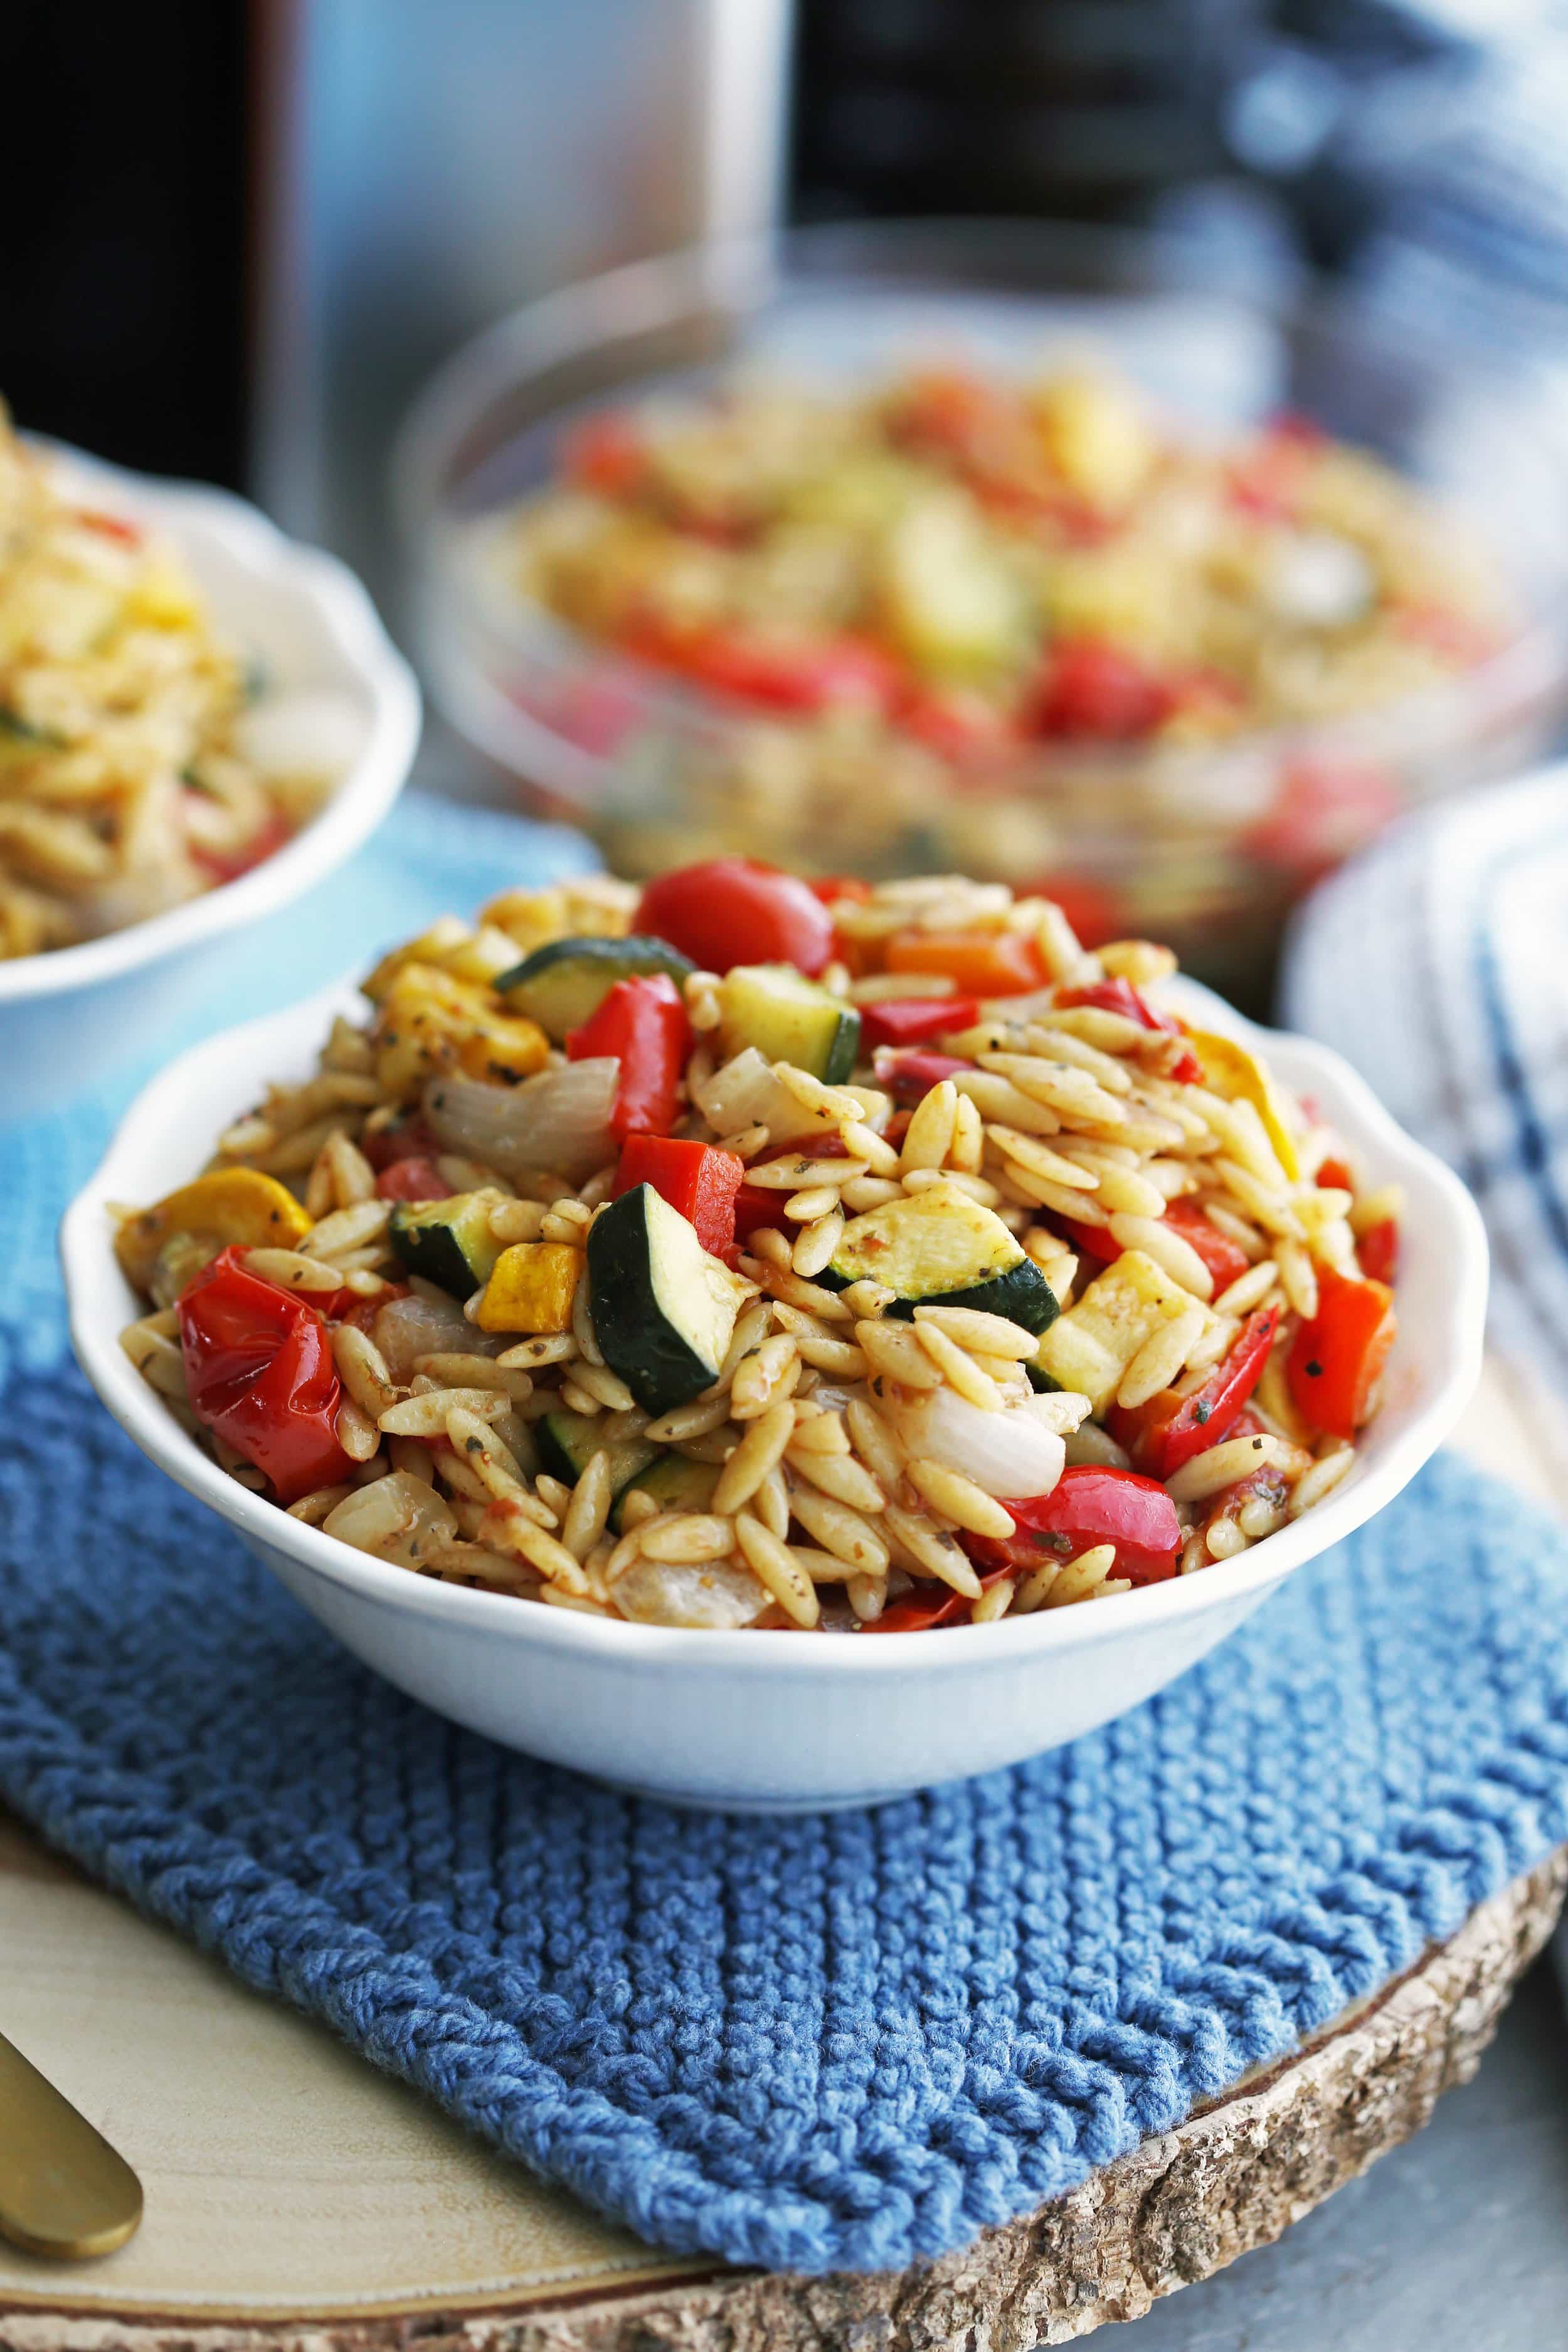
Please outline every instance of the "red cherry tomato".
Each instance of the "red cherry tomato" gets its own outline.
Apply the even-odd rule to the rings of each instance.
[[[251,1275],[230,1247],[199,1273],[182,1294],[177,1307],[190,1404],[195,1414],[268,1477],[278,1501],[286,1506],[317,1487],[338,1482],[355,1467],[336,1442],[341,1390],[322,1316],[314,1306]]]
[[[1005,1502],[1017,1531],[1010,1539],[965,1537],[965,1546],[979,1570],[994,1572],[999,1567],[1024,1573],[1053,1557],[1063,1561],[1089,1548],[1110,1541],[1117,1549],[1113,1575],[1141,1586],[1174,1576],[1183,1537],[1174,1505],[1157,1480],[1133,1472],[1091,1465],[1067,1467],[1051,1495]]]
[[[1132,656],[1109,643],[1089,638],[1064,640],[1051,651],[1033,707],[1034,731],[1046,737],[1064,740],[1131,740],[1147,736],[1169,712],[1169,689]]]
[[[899,695],[900,681],[895,662],[874,643],[847,635],[796,644],[775,642],[763,635],[715,629],[686,639],[679,659],[688,674],[720,694],[786,710],[814,711],[846,704],[886,709]]]
[[[814,977],[825,968],[833,954],[834,927],[828,911],[805,882],[760,862],[735,855],[693,865],[658,877],[645,888],[634,926],[638,934],[661,938],[691,958],[700,968],[721,973],[742,962],[784,961]]]

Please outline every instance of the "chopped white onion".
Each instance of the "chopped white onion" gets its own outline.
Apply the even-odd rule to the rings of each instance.
[[[832,1123],[815,1117],[775,1076],[772,1066],[757,1049],[750,1046],[716,1070],[694,1094],[695,1102],[717,1135],[732,1134],[753,1125],[765,1125],[773,1142],[816,1132],[826,1132]]]
[[[1090,1400],[1081,1392],[1058,1391],[1032,1393],[1025,1402],[1027,1409],[1032,1412],[1046,1428],[1065,1435],[1076,1431],[1087,1421],[1090,1409]]]
[[[1373,570],[1361,548],[1335,532],[1309,530],[1293,534],[1280,546],[1265,581],[1265,592],[1269,604],[1283,619],[1301,626],[1325,628],[1346,625],[1363,615],[1376,591]]]
[[[747,1567],[725,1559],[698,1565],[660,1562],[639,1557],[615,1580],[613,1597],[623,1614],[635,1622],[709,1630],[732,1629],[749,1624],[767,1607],[770,1596]]]
[[[329,778],[343,773],[358,759],[368,732],[368,717],[357,698],[335,688],[316,688],[266,695],[239,719],[235,730],[236,744],[242,757],[268,776]]]
[[[467,1321],[459,1301],[422,1283],[406,1297],[390,1300],[380,1307],[374,1319],[373,1336],[395,1381],[405,1384],[413,1380],[420,1356],[443,1353],[495,1354],[510,1342],[506,1335],[485,1335]]]
[[[515,1086],[500,1086],[465,1078],[440,1076],[428,1081],[423,1097],[426,1119],[447,1149],[474,1160],[511,1179],[531,1171],[552,1171],[575,1184],[616,1158],[609,1122],[618,1086],[620,1065],[616,1056],[597,1056],[542,1072]]]
[[[1049,1495],[1058,1481],[1066,1460],[1063,1437],[1036,1408],[1057,1402],[1041,1396],[995,1412],[980,1409],[947,1388],[919,1391],[900,1390],[889,1384],[879,1406],[910,1455],[927,1458],[966,1475],[985,1492],[1000,1498]]]

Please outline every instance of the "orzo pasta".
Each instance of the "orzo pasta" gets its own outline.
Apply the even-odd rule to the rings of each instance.
[[[117,1254],[149,1310],[124,1333],[125,1349],[171,1409],[235,1476],[313,1526],[410,1571],[611,1618],[678,1626],[911,1631],[1080,1604],[1233,1559],[1324,1496],[1352,1465],[1393,1338],[1399,1197],[1359,1187],[1337,1141],[1245,1045],[1162,1009],[1169,952],[1132,940],[1085,952],[1058,907],[957,877],[813,887],[744,860],[721,860],[634,888],[607,879],[499,898],[473,926],[450,918],[387,956],[366,981],[367,1018],[336,1021],[311,1077],[274,1087],[220,1137],[208,1170],[152,1208],[119,1212]]]
[[[871,714],[887,733],[952,754],[996,753],[1009,745],[1084,742],[1204,743],[1363,710],[1469,667],[1498,646],[1508,614],[1489,562],[1426,494],[1376,458],[1291,417],[1206,439],[1157,415],[1128,381],[1104,368],[1054,366],[1029,379],[946,365],[847,392],[756,381],[728,383],[704,397],[597,413],[564,438],[558,480],[513,507],[487,539],[489,575],[503,595],[531,599],[571,625],[724,699],[824,721],[829,759],[845,713]]]
[[[0,404],[0,959],[63,948],[153,916],[242,873],[280,846],[313,811],[337,761],[274,739],[273,747],[247,740],[249,691],[240,656],[215,633],[200,593],[175,550],[121,515],[84,504],[49,458],[17,439]]]

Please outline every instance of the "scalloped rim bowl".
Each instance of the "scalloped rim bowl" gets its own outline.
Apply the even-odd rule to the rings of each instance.
[[[291,541],[245,499],[201,485],[158,481],[106,465],[69,448],[54,448],[60,462],[105,507],[161,529],[180,546],[210,600],[220,628],[245,646],[267,635],[291,649],[278,664],[280,679],[289,687],[335,688],[352,696],[364,717],[362,747],[310,822],[286,845],[243,877],[141,922],[68,948],[0,962],[0,1117],[46,1108],[85,1087],[149,1029],[175,987],[190,984],[186,960],[303,896],[349,858],[374,832],[405,782],[420,736],[420,698],[411,669],[391,643],[363,585],[336,558]]]
[[[1459,1418],[1479,1374],[1488,1255],[1479,1211],[1456,1176],[1398,1128],[1352,1069],[1328,1048],[1249,1024],[1185,982],[1179,992],[1207,1023],[1259,1045],[1286,1083],[1315,1097],[1373,1184],[1401,1181],[1407,1195],[1400,1329],[1380,1413],[1366,1433],[1355,1469],[1320,1507],[1233,1561],[1106,1601],[990,1625],[867,1638],[693,1632],[613,1622],[418,1578],[348,1548],[238,1486],[178,1426],[120,1349],[118,1332],[140,1309],[112,1255],[108,1201],[154,1199],[203,1162],[215,1132],[270,1078],[305,1072],[334,1012],[363,1010],[346,985],[206,1042],[168,1067],[132,1104],[101,1166],[65,1216],[60,1243],[76,1353],[107,1407],[151,1460],[213,1509],[351,1651],[408,1693],[500,1743],[669,1801],[740,1810],[800,1810],[871,1802],[1006,1765],[1073,1738],[1136,1706],[1206,1654],[1290,1573],[1368,1519],[1409,1482]]]

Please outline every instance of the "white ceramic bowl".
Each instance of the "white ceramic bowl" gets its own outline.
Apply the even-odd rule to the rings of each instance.
[[[292,543],[245,500],[202,486],[155,481],[61,450],[57,457],[96,504],[156,528],[176,542],[226,635],[266,664],[268,695],[321,692],[341,721],[345,699],[358,721],[358,748],[316,816],[293,840],[247,875],[152,919],[61,950],[0,961],[0,1120],[56,1108],[139,1050],[176,1009],[200,998],[204,968],[237,931],[296,900],[347,861],[378,826],[405,780],[418,740],[421,704],[412,673],[391,644],[363,586],[335,558]]]
[[[153,1200],[202,1164],[216,1132],[271,1078],[306,1074],[333,1011],[363,1009],[346,987],[208,1041],[164,1071],[132,1105],[100,1169],[67,1213],[61,1244],[75,1349],[102,1400],[148,1456],[224,1517],[298,1599],[356,1655],[437,1711],[506,1745],[677,1802],[758,1811],[862,1804],[1005,1765],[1071,1739],[1137,1705],[1205,1654],[1293,1570],[1359,1526],[1405,1487],[1458,1418],[1479,1374],[1487,1279],[1486,1241],[1476,1207],[1454,1174],[1398,1129],[1348,1066],[1323,1046],[1253,1028],[1200,991],[1190,992],[1206,1024],[1261,1043],[1284,1081],[1315,1097],[1373,1184],[1399,1180],[1408,1194],[1398,1334],[1382,1407],[1350,1476],[1321,1506],[1231,1563],[1099,1602],[993,1625],[864,1638],[693,1632],[616,1623],[416,1578],[344,1546],[239,1487],[179,1428],[121,1350],[117,1335],[139,1307],[113,1257],[106,1202]]]

